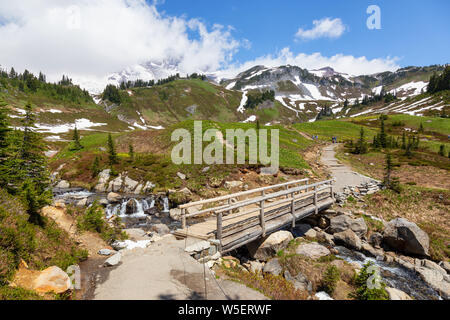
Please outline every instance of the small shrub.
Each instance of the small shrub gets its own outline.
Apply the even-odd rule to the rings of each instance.
[[[322,289],[330,295],[332,295],[334,292],[336,288],[337,284],[340,279],[340,272],[338,268],[334,265],[329,265],[326,270],[324,276],[322,280]]]
[[[371,271],[373,272],[368,271],[369,267],[373,265],[373,262],[369,262],[360,270],[359,274],[355,275],[354,283],[357,287],[356,291],[350,294],[349,297],[354,299],[361,300],[388,300],[389,298],[387,291],[385,290],[386,284],[379,279],[379,283],[380,287],[378,288],[374,288],[370,289],[368,286],[368,281],[371,281],[370,277],[376,277],[376,271]]]

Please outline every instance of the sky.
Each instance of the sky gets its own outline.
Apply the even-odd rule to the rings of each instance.
[[[143,62],[175,62],[182,73],[219,71],[223,77],[230,77],[255,65],[275,66],[289,64],[311,69],[330,66],[339,71],[355,75],[370,74],[412,65],[449,64],[450,40],[450,21],[446,16],[450,10],[450,0],[415,1],[359,0],[317,0],[313,1],[293,0],[222,0],[32,0],[10,1],[0,0],[0,66],[7,68],[14,66],[18,72],[26,68],[34,72],[44,71],[51,81],[59,79],[63,73],[77,79],[101,80],[109,74]],[[379,28],[369,29],[366,22],[370,18],[371,25],[379,24]],[[366,13],[370,5],[377,5],[377,10]]]

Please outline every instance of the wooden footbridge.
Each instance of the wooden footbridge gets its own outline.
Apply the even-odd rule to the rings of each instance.
[[[219,251],[223,253],[235,249],[253,241],[289,226],[294,227],[297,221],[328,208],[335,202],[333,190],[333,180],[329,180],[310,184],[308,179],[303,179],[256,189],[250,190],[210,199],[193,202],[179,206],[181,213],[182,227],[173,233],[178,237],[189,237],[206,240],[213,240],[218,245]],[[208,208],[196,211],[192,208]]]

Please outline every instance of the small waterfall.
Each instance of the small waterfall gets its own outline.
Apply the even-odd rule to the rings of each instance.
[[[164,197],[166,198],[163,198],[163,211],[164,213],[168,213],[170,211],[169,208],[169,202],[168,197]]]
[[[122,218],[130,217],[137,218],[146,216],[146,212],[150,209],[154,207],[155,203],[154,199],[151,200],[150,205],[148,199],[141,199],[129,198],[128,199],[124,199],[121,203],[117,204],[108,204],[106,208],[106,213],[107,219],[115,215],[116,215]],[[132,213],[128,212],[130,208],[133,208]]]

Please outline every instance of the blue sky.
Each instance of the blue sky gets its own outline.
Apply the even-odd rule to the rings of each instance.
[[[252,45],[250,49],[241,48],[234,57],[239,63],[267,54],[273,54],[285,47],[289,47],[294,54],[319,52],[325,56],[331,56],[339,53],[356,56],[365,56],[369,59],[391,56],[400,58],[397,63],[402,66],[439,64],[450,63],[450,20],[448,16],[450,9],[450,1],[446,0],[417,1],[411,0],[379,1],[347,0],[343,1],[329,0],[302,1],[298,0],[280,0],[276,1],[254,0],[197,0],[193,1],[177,0],[166,0],[157,8],[172,16],[184,15],[188,18],[199,18],[209,26],[217,23],[234,27],[233,36],[238,39],[248,39]],[[321,39],[295,41],[294,35],[300,27],[307,29],[312,28],[312,21],[323,17],[340,18],[348,28],[342,36],[336,39],[320,38]],[[381,30],[369,30],[366,26],[366,21],[369,16],[366,12],[367,7],[374,4],[381,8]]]

